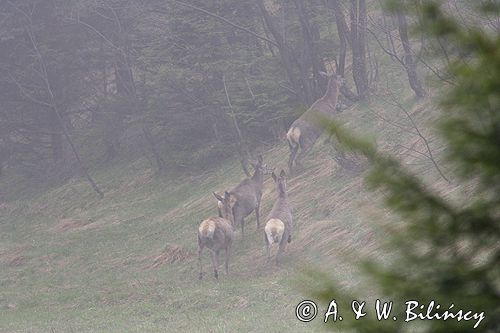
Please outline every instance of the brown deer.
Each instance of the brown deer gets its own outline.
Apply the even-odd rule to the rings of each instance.
[[[291,235],[293,222],[292,217],[291,207],[288,201],[286,190],[286,175],[283,169],[278,177],[272,172],[272,177],[275,183],[278,197],[273,206],[271,211],[268,216],[264,231],[264,236],[267,252],[268,261],[271,259],[271,248],[274,244],[278,245],[278,249],[275,260],[278,265],[279,255],[284,251],[286,244],[291,242]]]
[[[218,259],[220,250],[225,250],[225,271],[228,275],[228,266],[231,246],[233,238],[233,229],[234,219],[232,211],[230,194],[226,191],[223,197],[215,193],[213,193],[217,200],[221,203],[220,207],[221,217],[213,217],[203,220],[198,229],[198,242],[199,248],[198,252],[199,258],[199,279],[202,279],[203,275],[202,260],[201,258],[204,247],[206,247],[211,251],[211,255],[215,278],[218,279]]]
[[[264,175],[268,174],[273,171],[267,165],[263,163],[263,158],[259,154],[257,162],[250,162],[254,169],[254,174],[250,177],[243,180],[235,187],[231,190],[229,192],[231,196],[231,201],[235,225],[241,225],[242,237],[244,239],[244,218],[251,214],[254,210],[256,217],[258,230],[260,227],[260,205],[262,196],[264,177]],[[218,203],[220,209],[221,202]]]
[[[291,124],[286,136],[290,150],[290,154],[288,164],[289,172],[292,173],[293,165],[301,167],[301,162],[304,157],[310,150],[322,132],[322,129],[315,124],[314,115],[330,116],[335,113],[340,88],[343,83],[343,77],[334,74],[332,76],[322,72],[320,74],[328,76],[328,86],[326,92],[322,97],[315,101],[307,111]],[[297,156],[297,154],[300,147],[300,152]]]

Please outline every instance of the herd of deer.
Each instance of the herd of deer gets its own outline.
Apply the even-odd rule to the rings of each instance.
[[[291,241],[292,225],[292,211],[286,192],[286,175],[283,169],[277,177],[273,169],[263,163],[263,157],[259,156],[257,162],[250,162],[254,169],[254,174],[250,177],[246,178],[230,191],[225,191],[223,196],[213,193],[217,200],[219,216],[206,219],[202,221],[198,228],[199,262],[199,279],[203,278],[202,257],[202,251],[206,247],[211,251],[211,255],[215,278],[218,279],[218,260],[220,251],[224,249],[225,257],[224,267],[227,275],[231,247],[234,236],[234,227],[238,225],[241,227],[242,238],[244,238],[244,218],[248,216],[255,211],[257,226],[257,231],[260,227],[260,210],[265,174],[272,174],[278,196],[266,220],[266,224],[264,228],[264,239],[266,247],[268,260],[271,260],[271,248],[276,244],[278,248],[275,258],[277,265],[280,255]],[[326,93],[316,101],[312,105],[303,115],[293,122],[288,131],[286,136],[290,150],[288,165],[289,173],[296,167],[301,165],[302,160],[312,147],[321,134],[322,130],[313,119],[314,116],[332,116],[336,111],[336,106],[340,87],[344,80],[338,75],[321,74],[328,76],[328,85]]]

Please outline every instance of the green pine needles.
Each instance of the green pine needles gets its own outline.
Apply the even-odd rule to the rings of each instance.
[[[427,1],[418,8],[419,32],[428,38],[446,40],[451,50],[451,59],[445,71],[452,84],[446,85],[439,100],[442,115],[438,130],[446,146],[446,155],[449,169],[455,172],[454,184],[474,184],[472,193],[461,199],[460,204],[452,203],[426,188],[418,178],[406,171],[404,167],[394,159],[380,153],[370,144],[354,137],[334,123],[327,125],[328,129],[345,146],[368,157],[372,165],[367,181],[375,189],[383,190],[387,206],[400,215],[405,225],[389,232],[391,239],[389,252],[394,255],[386,265],[363,263],[363,270],[371,280],[380,296],[394,302],[391,314],[386,320],[379,320],[373,312],[357,321],[345,312],[351,312],[351,300],[357,299],[324,275],[311,272],[311,277],[320,278],[321,286],[311,291],[312,295],[328,304],[334,297],[344,314],[343,321],[332,323],[331,328],[343,330],[349,328],[357,332],[493,332],[500,332],[500,34],[489,31],[480,24],[466,24],[443,12],[436,3]],[[498,16],[499,7],[488,2],[477,10],[478,17]],[[366,304],[366,311],[373,311],[374,306]]]

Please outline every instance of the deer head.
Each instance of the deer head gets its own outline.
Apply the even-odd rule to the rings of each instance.
[[[345,80],[341,75],[333,73],[334,74],[328,74],[324,72],[319,72],[319,74],[327,78],[328,80],[328,85],[329,87],[336,86],[340,87],[344,84]]]
[[[214,192],[213,193],[216,198],[218,201],[218,205],[219,213],[220,217],[224,218],[230,221],[231,225],[234,225],[234,219],[232,207],[232,201],[231,196],[226,190],[224,193],[224,197],[223,197],[218,194]]]
[[[284,196],[286,193],[286,174],[284,170],[281,170],[280,174],[278,177],[273,171],[272,173],[272,177],[275,183],[277,191],[279,195],[280,196]]]
[[[264,175],[272,173],[274,170],[275,169],[268,166],[269,165],[263,163],[263,159],[262,155],[259,155],[257,161],[250,161],[250,163],[254,169],[255,170],[255,174],[259,174]]]

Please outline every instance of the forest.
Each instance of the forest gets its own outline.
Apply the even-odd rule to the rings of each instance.
[[[500,328],[500,232],[498,191],[500,186],[500,5],[497,1],[300,0],[0,0],[0,312],[0,332],[262,332],[306,332],[323,330],[367,332],[470,332],[477,321],[404,321],[404,300],[439,301],[445,311],[452,302],[459,308],[483,314],[474,331],[497,332]],[[398,320],[375,320],[372,303],[380,299],[394,300]],[[316,300],[320,311],[312,323],[297,319],[301,300]],[[367,320],[347,320],[353,299],[367,300]],[[321,317],[336,298],[345,322],[325,323]],[[225,240],[217,262],[213,241],[202,238],[223,231]],[[277,244],[276,262],[269,260],[273,239]]]
[[[246,158],[258,147],[270,146],[279,141],[287,126],[326,90],[326,80],[319,72],[335,72],[348,78],[343,88],[339,110],[376,96],[389,84],[384,64],[389,64],[408,78],[406,83],[418,97],[426,96],[417,66],[439,72],[439,65],[425,59],[434,51],[420,40],[410,42],[407,19],[404,15],[384,15],[378,3],[330,1],[294,1],[280,2],[217,1],[194,4],[175,1],[77,1],[50,1],[16,2],[4,1],[2,7],[1,69],[2,73],[2,123],[1,160],[2,171],[11,167],[36,180],[48,178],[65,179],[93,167],[127,157],[147,156],[160,175],[186,171],[199,171],[200,167],[214,166],[230,157]]]

